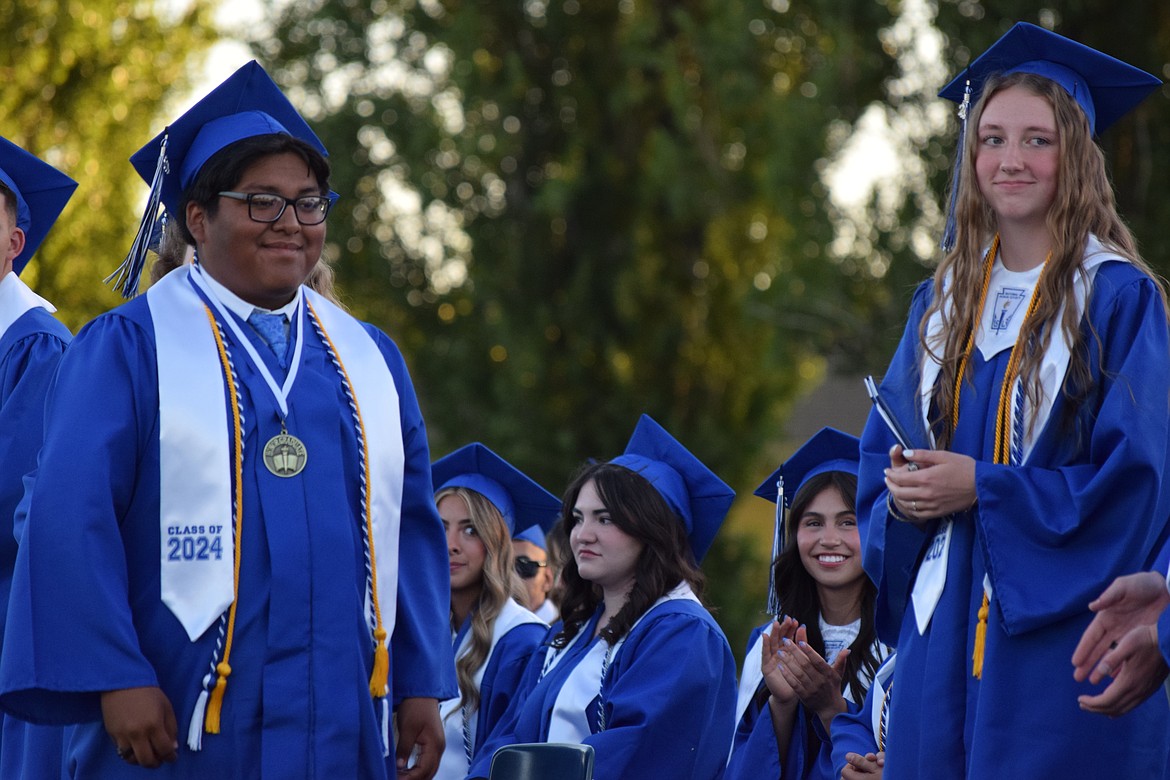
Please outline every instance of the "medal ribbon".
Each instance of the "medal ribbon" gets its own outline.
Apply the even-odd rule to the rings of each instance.
[[[1019,378],[1020,365],[1024,351],[1021,347],[1021,341],[1018,337],[1010,354],[1002,383],[997,409],[993,458],[994,463],[1004,465],[1012,464],[1012,432],[1013,400],[1018,394],[1013,392]],[[973,676],[981,679],[983,667],[989,609],[989,595],[984,587],[981,605],[977,613],[977,622],[973,654]],[[956,376],[950,419],[952,436],[957,431],[959,415],[959,404],[962,381],[974,343],[978,322],[969,332]],[[981,318],[989,289],[991,273],[999,246],[999,237],[997,233],[987,256],[984,280],[976,315]],[[1021,334],[1033,316],[1040,300],[1041,283],[1043,279],[1043,271],[1033,291],[1021,329]],[[1022,420],[1023,408],[1020,402],[1018,412]],[[1051,256],[1050,252],[1045,261],[1045,267]]]
[[[288,414],[288,399],[298,374],[303,343],[304,309],[301,288],[297,289],[296,296],[300,300],[296,309],[296,343],[290,366],[283,385],[278,386],[274,378],[261,357],[240,327],[203,278],[203,272],[200,265],[193,264],[190,277],[215,306],[222,320],[232,331],[267,384],[280,410],[282,429]]]

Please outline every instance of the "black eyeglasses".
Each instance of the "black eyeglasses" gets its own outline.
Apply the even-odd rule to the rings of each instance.
[[[274,223],[280,219],[288,205],[293,205],[296,218],[301,225],[317,225],[325,220],[331,205],[331,199],[326,196],[304,196],[296,198],[288,198],[272,193],[245,193],[225,191],[217,193],[220,196],[248,202],[249,216],[253,221],[264,223]]]
[[[547,567],[547,562],[534,560],[526,556],[517,556],[515,562],[516,573],[523,579],[530,579],[536,576],[537,572],[542,568]]]

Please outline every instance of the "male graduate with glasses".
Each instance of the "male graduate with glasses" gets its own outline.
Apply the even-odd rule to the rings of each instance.
[[[152,186],[152,202],[121,278],[124,291],[136,292],[146,238],[159,200],[178,218],[197,259],[154,284],[147,293],[84,327],[60,366],[14,581],[7,644],[0,660],[0,707],[32,721],[77,724],[64,750],[77,777],[139,777],[146,766],[169,778],[431,778],[444,745],[437,702],[457,694],[447,623],[449,589],[443,528],[435,511],[425,428],[403,359],[390,339],[302,286],[321,254],[329,205],[328,166],[321,143],[260,67],[253,62],[236,72],[131,159]]]

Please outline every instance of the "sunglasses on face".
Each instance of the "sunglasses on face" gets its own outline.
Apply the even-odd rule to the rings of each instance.
[[[518,574],[522,579],[530,579],[536,576],[537,572],[542,568],[547,567],[547,562],[534,560],[526,556],[517,556],[515,563],[515,567]]]

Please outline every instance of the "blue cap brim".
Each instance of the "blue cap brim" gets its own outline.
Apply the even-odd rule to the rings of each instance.
[[[25,242],[23,249],[13,260],[13,270],[19,275],[46,237],[78,185],[73,179],[6,139],[0,137],[0,179],[16,196],[17,226],[24,232]]]
[[[786,506],[791,504],[792,499],[808,480],[820,474],[835,471],[858,475],[860,456],[860,442],[858,438],[830,427],[820,430],[794,453],[754,491],[755,495],[775,503],[778,499],[778,484],[782,481]]]
[[[476,491],[489,500],[500,511],[511,535],[535,525],[548,531],[557,522],[562,502],[534,481],[484,445],[478,442],[466,445],[432,463],[432,478],[436,492],[449,487],[460,487]]]
[[[327,156],[324,145],[266,72],[255,60],[236,71],[130,158],[133,167],[148,184],[153,181],[164,136],[169,172],[162,178],[160,198],[167,210],[177,216],[183,191],[210,157],[233,142],[249,137],[273,133],[286,133],[309,143]]]
[[[962,103],[966,83],[970,79],[973,100],[977,100],[988,77],[997,73],[1028,72],[1049,78],[1061,85],[1082,106],[1094,134],[1100,133],[1133,108],[1163,83],[1151,74],[1092,48],[1032,24],[1021,22],[1015,25],[940,91],[938,96]]]

